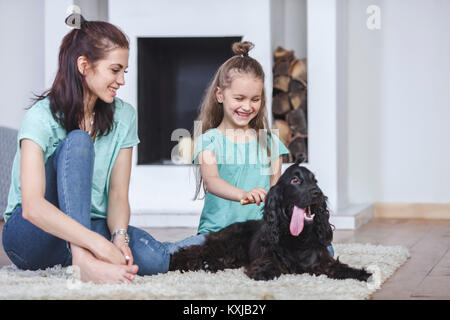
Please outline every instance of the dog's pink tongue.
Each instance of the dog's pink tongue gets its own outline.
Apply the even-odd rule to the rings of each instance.
[[[302,232],[304,225],[304,219],[305,209],[294,206],[291,218],[290,227],[290,232],[293,236],[297,236]]]

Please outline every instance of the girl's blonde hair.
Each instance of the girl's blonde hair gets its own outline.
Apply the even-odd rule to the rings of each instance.
[[[217,101],[216,94],[217,88],[223,90],[229,88],[235,77],[241,75],[250,75],[257,79],[260,79],[264,85],[265,75],[262,66],[258,61],[248,55],[248,53],[255,45],[250,42],[247,41],[243,42],[237,42],[232,45],[232,50],[235,55],[226,61],[220,66],[211,82],[207,88],[200,107],[199,115],[196,121],[201,121],[201,133],[203,134],[210,129],[218,127],[222,121],[224,116],[223,105]],[[266,149],[270,159],[270,152],[267,141],[267,136],[271,134],[268,122],[265,90],[263,85],[261,96],[261,105],[257,116],[249,122],[249,128],[256,130],[258,142],[262,148]],[[203,181],[198,166],[196,166],[196,175],[197,181],[194,200],[198,198]],[[261,131],[265,139],[259,139]],[[204,184],[202,189],[206,192]]]

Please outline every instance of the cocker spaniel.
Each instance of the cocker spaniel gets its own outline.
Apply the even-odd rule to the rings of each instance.
[[[169,270],[203,270],[214,272],[228,268],[245,268],[245,273],[251,278],[257,280],[271,280],[283,274],[298,274],[307,273],[313,275],[320,275],[324,274],[333,279],[356,279],[365,282],[372,275],[363,269],[355,269],[333,258],[327,248],[331,244],[333,233],[329,220],[329,213],[326,202],[327,198],[318,186],[314,174],[297,162],[287,169],[276,184],[269,191],[266,197],[263,219],[235,223],[217,232],[208,233],[204,245],[196,245],[182,249],[172,255]]]

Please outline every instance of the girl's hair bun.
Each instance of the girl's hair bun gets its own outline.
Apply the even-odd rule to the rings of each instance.
[[[245,42],[237,42],[232,45],[232,49],[233,53],[237,55],[241,55],[245,57],[247,57],[250,50],[254,48],[254,44],[248,41],[243,41]]]

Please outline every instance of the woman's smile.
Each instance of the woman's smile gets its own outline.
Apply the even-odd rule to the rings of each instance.
[[[116,95],[116,91],[120,88],[118,87],[113,87],[112,86],[108,87],[108,88],[112,96],[115,97]]]

